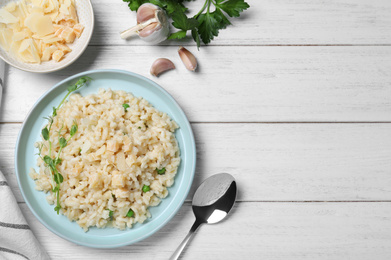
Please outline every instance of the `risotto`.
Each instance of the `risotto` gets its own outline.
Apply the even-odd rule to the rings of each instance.
[[[59,192],[60,213],[66,216],[72,221],[76,221],[80,227],[86,231],[91,227],[95,226],[99,228],[110,226],[121,229],[129,228],[136,223],[143,223],[146,219],[151,217],[148,207],[158,205],[168,194],[167,188],[173,185],[175,176],[180,162],[178,145],[174,133],[178,126],[167,114],[159,111],[150,105],[145,99],[136,97],[123,91],[116,91],[100,89],[98,93],[84,97],[78,94],[73,94],[57,111],[50,130],[51,146],[44,137],[36,145],[41,150],[37,163],[39,171],[31,170],[30,175],[35,181],[36,189],[48,193],[46,198],[48,203],[57,204],[57,197],[53,189],[56,185],[51,172],[49,168],[45,166],[44,157],[49,154],[55,157],[60,150],[61,144],[59,140],[62,136],[68,142],[61,152],[61,160],[55,167],[63,177]],[[77,125],[77,132],[71,137],[71,133],[73,125]]]

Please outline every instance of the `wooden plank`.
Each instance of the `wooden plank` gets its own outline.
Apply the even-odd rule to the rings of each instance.
[[[391,203],[264,203],[238,202],[225,221],[214,225],[204,225],[198,230],[196,235],[184,252],[183,259],[213,259],[350,259],[389,259],[391,255],[391,247],[389,242],[391,238]],[[39,223],[24,204],[20,205],[34,233],[53,259],[80,259],[91,260],[108,258],[119,259],[167,259],[185,236],[194,221],[192,214],[190,203],[185,203],[175,217],[164,227],[152,236],[136,244],[111,250],[92,249],[75,245],[53,234]]]
[[[196,176],[188,199],[189,201],[196,188],[207,177],[220,172],[230,172],[237,180],[240,192],[237,198],[241,201],[333,201],[391,200],[391,124],[193,124],[197,148],[197,163]],[[20,127],[20,124],[0,124],[0,167],[16,193],[18,201],[23,201],[19,192],[14,174],[13,155],[15,140]]]
[[[22,122],[29,110],[41,95],[57,82],[73,74],[87,70],[108,68],[129,70],[147,77],[155,81],[167,90],[178,102],[192,122],[277,122],[306,121],[312,122],[327,121],[391,121],[391,72],[388,68],[391,63],[391,47],[378,46],[328,47],[257,47],[249,46],[238,48],[234,46],[204,48],[199,52],[192,48],[199,61],[199,72],[193,73],[186,70],[178,57],[176,47],[153,47],[138,46],[130,48],[126,47],[90,47],[80,59],[67,69],[47,75],[33,74],[9,68],[4,93],[0,122]],[[177,68],[158,78],[149,75],[150,66],[155,59],[163,56],[173,60]]]
[[[212,45],[258,45],[317,44],[391,44],[391,19],[390,14],[391,2],[387,0],[350,0],[328,1],[296,0],[247,0],[251,7],[241,15],[241,17],[230,21],[234,24],[221,32],[216,40],[212,41]],[[96,20],[96,29],[91,44],[96,45],[145,45],[146,43],[137,38],[128,41],[122,40],[119,36],[119,32],[135,24],[135,12],[131,12],[123,1],[103,0],[93,0]],[[195,1],[188,4],[190,14],[195,14],[201,7],[204,1]],[[166,41],[161,44],[165,45],[175,45],[179,44],[194,45],[193,41],[189,40],[178,42]]]

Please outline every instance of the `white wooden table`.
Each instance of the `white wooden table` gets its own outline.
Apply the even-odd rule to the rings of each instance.
[[[42,75],[25,72],[6,66],[6,85],[0,117],[0,169],[6,176],[33,231],[53,259],[167,259],[186,234],[194,220],[191,208],[191,197],[202,180],[216,173],[229,171],[237,180],[239,191],[237,204],[228,219],[220,224],[202,227],[183,255],[183,259],[391,259],[391,0],[247,0],[251,7],[241,18],[232,20],[234,25],[221,32],[218,38],[198,52],[191,41],[165,43],[160,46],[148,46],[138,39],[123,42],[117,33],[135,22],[135,16],[121,0],[93,0],[96,20],[96,27],[93,38],[85,53],[73,66],[55,73]],[[92,249],[73,244],[53,234],[37,221],[25,204],[18,189],[14,169],[14,148],[18,132],[26,115],[36,100],[57,82],[78,72],[102,68],[126,69],[153,79],[170,93],[182,107],[192,124],[196,139],[198,160],[195,181],[186,202],[170,223],[150,238],[130,246],[109,250]],[[197,56],[200,70],[196,73],[190,73],[183,67],[177,55],[178,44],[186,45]],[[175,62],[178,68],[156,79],[149,74],[150,66],[157,57],[167,57]],[[196,10],[202,2],[198,1],[190,5]]]

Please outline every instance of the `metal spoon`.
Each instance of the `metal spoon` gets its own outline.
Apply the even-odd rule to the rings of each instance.
[[[229,174],[225,173],[221,173],[212,176],[207,179],[199,186],[194,195],[192,205],[193,211],[196,217],[196,219],[188,234],[170,258],[170,260],[176,260],[179,256],[199,226],[204,223],[211,224],[217,223],[224,219],[233,206],[236,198],[237,189],[235,179]]]

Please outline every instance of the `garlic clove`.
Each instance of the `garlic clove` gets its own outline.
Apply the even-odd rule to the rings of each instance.
[[[155,12],[159,9],[161,9],[157,6],[149,3],[144,3],[146,4],[142,4],[137,11],[137,23],[142,23],[155,17]]]
[[[164,58],[159,58],[153,63],[151,67],[150,72],[152,75],[157,77],[158,76],[162,73],[169,70],[174,69],[175,69],[175,64],[174,66],[173,62],[168,59]]]
[[[194,72],[197,68],[197,61],[195,57],[192,53],[182,46],[180,46],[178,50],[178,53],[183,63],[187,69]]]
[[[142,37],[147,37],[149,36],[153,33],[161,28],[161,25],[157,23],[151,23],[151,24],[147,26],[143,29],[140,31],[139,32],[139,36]]]
[[[167,15],[164,10],[157,6],[149,3],[147,3],[140,6],[137,12],[137,20],[138,24],[120,33],[121,38],[125,39],[135,34],[139,34],[140,38],[145,41],[150,43],[155,44],[159,43],[167,39],[170,29],[170,24]],[[157,23],[159,25],[154,26],[153,23]],[[144,28],[147,31],[143,32]]]

